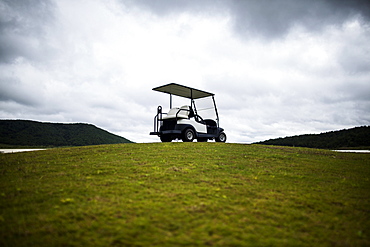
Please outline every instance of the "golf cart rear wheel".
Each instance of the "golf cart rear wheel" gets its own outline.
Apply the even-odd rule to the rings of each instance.
[[[226,142],[226,134],[223,132],[222,131],[216,139],[215,138],[216,142]]]
[[[184,141],[182,142],[192,142],[194,140],[195,136],[195,134],[193,130],[191,129],[186,129],[183,134],[182,140]]]
[[[161,141],[164,142],[171,142],[172,140],[171,136],[165,135],[161,135],[160,138]]]

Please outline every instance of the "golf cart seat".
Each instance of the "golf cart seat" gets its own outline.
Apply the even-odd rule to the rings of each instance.
[[[217,123],[212,119],[205,119],[204,121],[207,126],[212,127],[217,127]]]
[[[190,114],[192,110],[191,110],[190,106],[186,105],[183,106],[179,108],[177,107],[170,109],[170,111],[161,119],[172,119],[177,118],[188,119]]]

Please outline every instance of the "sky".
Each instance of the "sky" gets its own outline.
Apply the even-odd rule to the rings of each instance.
[[[370,3],[366,0],[275,0],[77,0],[0,0],[0,119],[25,119],[46,122],[77,123],[89,123],[135,142],[159,142],[159,137],[148,135],[153,129],[153,120],[158,105],[162,105],[165,112],[169,107],[169,96],[151,89],[169,83],[176,83],[214,93],[220,118],[220,125],[224,130],[230,143],[251,143],[274,138],[304,134],[313,134],[359,126],[370,125]],[[181,106],[185,101],[174,98],[173,106]]]

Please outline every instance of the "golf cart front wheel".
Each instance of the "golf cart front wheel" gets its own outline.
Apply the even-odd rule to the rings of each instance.
[[[171,142],[172,140],[171,136],[165,135],[161,135],[160,138],[161,141],[164,142]]]
[[[226,135],[224,132],[221,132],[217,138],[215,139],[217,143],[218,142],[226,142],[226,138],[227,140]]]
[[[182,137],[183,142],[192,142],[194,140],[195,136],[195,134],[193,130],[191,129],[186,129],[183,134],[183,139]]]

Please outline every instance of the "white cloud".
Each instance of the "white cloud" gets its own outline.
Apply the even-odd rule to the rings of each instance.
[[[253,142],[281,136],[320,132],[369,124],[370,94],[370,47],[368,42],[370,35],[369,23],[364,18],[357,16],[336,23],[332,21],[321,28],[313,31],[301,22],[291,23],[286,31],[277,38],[276,34],[271,38],[236,34],[234,11],[222,11],[218,8],[201,11],[203,7],[195,10],[186,5],[186,11],[168,9],[165,15],[158,15],[132,2],[126,5],[114,0],[106,1],[95,0],[91,1],[59,1],[45,9],[44,17],[26,16],[41,34],[35,31],[22,36],[22,32],[3,41],[9,45],[11,41],[14,49],[22,52],[9,51],[0,56],[0,117],[62,122],[85,122],[93,124],[137,142],[158,141],[157,137],[147,135],[152,131],[153,119],[158,104],[168,108],[168,96],[151,91],[153,87],[172,82],[194,87],[215,93],[220,116],[220,123],[228,135],[229,142]],[[7,38],[16,32],[12,29],[1,29]],[[19,21],[14,26],[24,28],[25,24]],[[174,99],[176,103],[183,105],[184,101]],[[16,15],[21,15],[22,11],[18,10]]]

